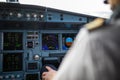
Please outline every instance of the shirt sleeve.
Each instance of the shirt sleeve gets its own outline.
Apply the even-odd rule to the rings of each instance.
[[[78,34],[72,46],[67,53],[67,54],[63,60],[63,62],[61,64],[56,76],[55,76],[54,80],[83,80],[82,77],[83,79],[82,75],[83,77],[85,73],[85,65],[88,64],[89,64],[89,68],[92,68],[93,65],[91,65],[92,63],[90,55],[88,54],[89,50],[88,40],[89,36],[88,37],[88,32],[84,27]],[[88,76],[94,75],[93,74],[91,70],[93,69],[89,70],[89,73],[92,73]],[[93,80],[92,78],[91,80]]]
[[[110,54],[108,57],[108,51],[111,51],[108,44],[110,43],[104,43],[101,41],[101,37],[94,35],[92,35],[96,37],[91,37],[90,33],[85,29],[82,29],[78,34],[72,46],[68,52],[63,61],[61,64],[56,76],[55,76],[53,80],[114,80],[112,76],[113,76],[114,72],[114,67],[110,57],[109,58]],[[106,50],[105,47],[108,47]],[[108,77],[109,75],[109,79],[107,79]]]

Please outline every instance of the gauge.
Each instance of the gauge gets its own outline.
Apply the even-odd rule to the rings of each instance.
[[[43,34],[42,37],[42,50],[58,50],[59,48],[58,35],[59,34]]]

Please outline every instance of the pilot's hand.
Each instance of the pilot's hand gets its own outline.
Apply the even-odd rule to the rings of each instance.
[[[46,70],[47,68],[48,72],[43,72],[42,75],[42,80],[52,80],[54,76],[55,76],[57,71],[48,66],[46,66]]]

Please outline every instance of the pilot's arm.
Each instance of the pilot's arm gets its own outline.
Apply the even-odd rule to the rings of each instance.
[[[41,76],[42,76],[42,80],[53,80],[54,76],[56,76],[57,70],[55,70],[51,67],[49,65],[45,67],[47,69],[47,73],[46,71],[43,72]],[[79,38],[80,37],[79,39],[81,39],[85,36],[83,35],[86,34],[86,29],[81,29],[80,34]]]
[[[91,31],[95,29],[99,28],[104,21],[102,19],[98,19],[86,25],[86,27],[82,28],[79,32],[72,46],[68,52],[65,58],[60,66],[60,67],[56,76],[55,77],[53,75],[52,78],[54,77],[54,79],[55,80],[95,80],[92,78],[94,78],[93,76],[95,75],[94,70],[94,65],[92,59],[91,52],[92,54],[91,50],[93,50],[95,54],[97,51],[100,52],[102,51],[96,50],[101,47],[102,47],[101,43],[98,41],[97,43],[97,40],[93,38],[89,35],[93,33]],[[50,79],[51,77],[50,77],[47,79],[45,80],[52,80]],[[50,70],[46,75],[51,72],[52,75],[52,73]],[[90,79],[83,79],[86,78],[85,77]]]
[[[82,37],[81,32],[79,33],[78,34],[73,45],[68,52],[63,61],[56,75],[53,80],[117,80],[114,77],[115,71],[114,64],[112,60],[113,60],[112,56],[115,52],[113,52],[113,45],[116,44],[112,41],[113,37],[109,37],[111,36],[111,32],[110,32],[108,27],[103,27],[105,26],[98,28],[94,27],[91,23],[90,25],[95,28],[84,28],[83,27],[82,33],[84,33]],[[96,28],[97,29],[92,31],[92,29],[95,29]],[[120,52],[116,52],[116,55],[118,53]],[[117,49],[119,50],[119,48],[114,48]],[[97,23],[93,23],[94,25]]]

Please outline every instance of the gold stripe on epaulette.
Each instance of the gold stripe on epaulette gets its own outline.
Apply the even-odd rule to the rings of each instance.
[[[104,24],[105,19],[101,18],[96,18],[95,20],[85,25],[85,27],[89,30],[93,30],[100,27]]]

